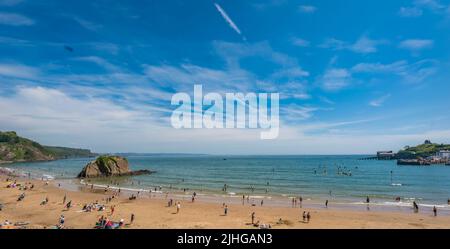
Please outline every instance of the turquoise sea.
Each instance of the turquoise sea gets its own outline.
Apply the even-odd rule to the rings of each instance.
[[[409,207],[413,200],[417,201],[423,206],[437,205],[441,208],[450,210],[447,201],[450,196],[450,166],[439,165],[423,167],[417,166],[397,166],[395,161],[357,160],[366,156],[242,156],[152,155],[142,156],[134,155],[127,157],[133,170],[142,169],[148,169],[158,171],[153,175],[130,177],[120,179],[120,186],[129,188],[150,189],[161,186],[163,191],[171,189],[181,191],[185,189],[190,192],[194,191],[198,193],[216,195],[227,195],[242,198],[243,194],[261,198],[285,198],[288,204],[288,197],[301,196],[306,200],[310,199],[319,202],[328,199],[338,202],[363,205],[366,196],[370,196],[371,202],[386,205]],[[83,167],[90,159],[72,159],[34,163],[18,163],[3,166],[13,169],[31,173],[35,178],[50,177],[57,179],[73,179]],[[111,179],[98,181],[103,184],[109,184]],[[228,187],[226,192],[222,191],[225,183]],[[400,202],[395,201],[395,197],[402,197]]]

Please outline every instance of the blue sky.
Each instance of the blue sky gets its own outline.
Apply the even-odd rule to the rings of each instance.
[[[0,130],[15,130],[44,144],[84,147],[100,152],[176,152],[230,154],[340,154],[369,153],[383,149],[395,150],[430,139],[437,142],[450,143],[449,87],[450,73],[450,1],[438,0],[391,1],[359,0],[324,1],[293,1],[277,0],[267,1],[207,0],[185,1],[60,1],[0,0]],[[205,92],[280,92],[281,134],[277,140],[261,141],[256,130],[173,130],[168,119],[174,107],[170,105],[171,95],[179,91],[192,92],[195,83],[202,84]]]

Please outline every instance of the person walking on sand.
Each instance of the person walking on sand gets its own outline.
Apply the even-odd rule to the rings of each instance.
[[[63,206],[66,202],[66,197],[67,199],[66,193],[63,198]]]
[[[264,200],[261,200],[261,204],[259,205],[263,206],[264,202]]]
[[[303,218],[302,216],[303,219],[304,224],[306,221],[306,211],[303,211]]]
[[[134,213],[132,213],[130,219],[130,225],[133,224],[134,220],[135,220],[135,216]]]
[[[255,212],[252,212],[251,217],[251,224],[254,224],[255,216]]]
[[[328,208],[328,200],[326,200],[325,203],[325,207]]]
[[[308,224],[310,222],[310,218],[311,218],[310,212],[307,212],[306,219]]]
[[[176,206],[176,213],[178,214],[180,210],[181,206],[180,202],[178,202]]]
[[[435,205],[433,208],[433,213],[436,218],[437,215],[437,209]]]
[[[228,212],[228,207],[229,206],[225,205],[224,210],[224,215],[227,216]]]
[[[111,217],[113,215],[115,210],[115,206],[113,206],[115,205],[111,206]]]

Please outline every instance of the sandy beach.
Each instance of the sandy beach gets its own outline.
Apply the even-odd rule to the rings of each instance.
[[[62,188],[54,181],[49,182],[16,178],[18,184],[30,186],[34,184],[34,189],[22,191],[17,188],[7,188],[6,176],[0,176],[0,203],[4,205],[0,214],[0,222],[7,220],[13,224],[19,222],[19,226],[7,226],[11,228],[52,228],[58,224],[60,215],[65,215],[65,228],[94,228],[96,221],[103,215],[114,221],[124,220],[125,228],[139,229],[144,228],[242,228],[257,228],[251,225],[251,214],[255,211],[255,222],[259,221],[262,224],[270,225],[274,229],[286,229],[293,228],[308,229],[329,228],[333,229],[346,228],[409,228],[414,229],[421,228],[450,228],[450,216],[440,216],[434,217],[432,213],[424,213],[384,212],[361,210],[361,211],[324,208],[304,209],[297,207],[252,206],[246,203],[242,204],[228,204],[228,215],[224,215],[223,204],[206,202],[202,201],[200,196],[193,204],[189,198],[182,200],[173,199],[176,204],[180,200],[180,212],[176,214],[176,205],[168,207],[168,201],[171,197],[160,196],[151,198],[148,193],[134,200],[129,200],[130,193],[122,193],[107,203],[106,199],[112,196],[113,192],[87,187],[80,191],[71,191]],[[82,212],[82,207],[86,204],[96,202],[105,205],[105,210],[101,211]],[[311,220],[307,223],[302,221],[302,215],[304,211],[310,212]],[[66,194],[66,202],[72,200],[72,206],[68,211],[63,203],[63,199]],[[26,197],[21,201],[16,201],[23,192]],[[135,217],[133,224],[129,224],[132,213]],[[48,203],[41,206],[41,202],[48,197]],[[111,206],[115,206],[113,214],[111,216]]]

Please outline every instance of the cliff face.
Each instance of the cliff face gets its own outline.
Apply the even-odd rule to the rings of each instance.
[[[116,156],[100,156],[95,160],[87,164],[83,169],[78,175],[78,178],[92,178],[99,177],[120,176],[139,175],[144,174],[148,174],[153,173],[147,170],[132,171],[129,169],[129,165],[127,159],[122,157]]]

